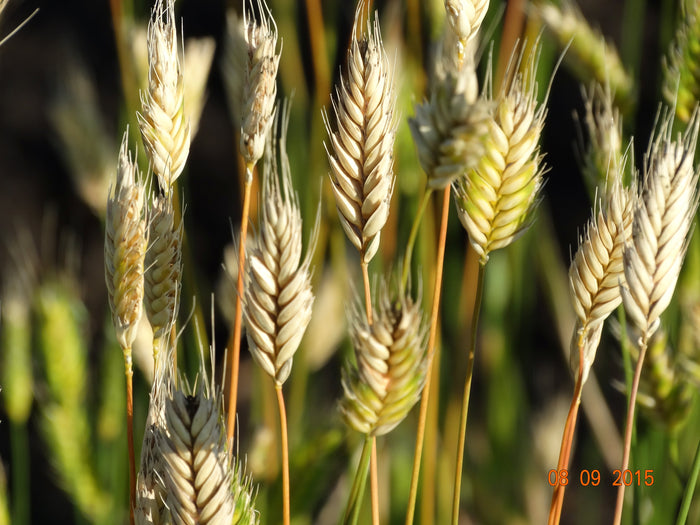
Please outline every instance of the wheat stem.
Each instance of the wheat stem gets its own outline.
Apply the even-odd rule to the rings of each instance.
[[[125,365],[126,389],[127,433],[127,437],[129,461],[129,515],[130,525],[134,525],[135,521],[134,510],[136,506],[136,480],[135,459],[133,426],[133,380],[132,351],[130,347],[123,350]]]
[[[376,436],[372,436],[372,447],[370,461],[370,480],[371,498],[372,520],[372,525],[379,525],[379,500],[378,477],[377,450],[376,447]]]
[[[647,335],[646,331],[639,340],[639,355],[630,394],[626,419],[624,444],[622,465],[619,471],[623,472],[628,469],[631,447],[632,434],[634,426],[635,411],[637,394],[644,360],[647,348]],[[615,511],[614,525],[620,525],[621,521],[624,501],[625,483],[621,483],[618,489]]]
[[[560,449],[560,453],[557,468],[558,473],[568,468],[577,418],[581,400],[581,396],[584,380],[584,357],[583,338],[580,338],[578,346],[579,354],[579,363],[577,376],[572,400],[566,421]],[[553,493],[548,521],[548,525],[559,525],[566,485],[558,483]]]
[[[282,460],[283,503],[283,521],[284,525],[290,525],[290,487],[289,464],[289,449],[288,442],[287,419],[284,398],[282,390],[282,384],[275,383],[275,387],[279,409],[281,436]]]
[[[695,490],[697,480],[700,473],[700,441],[695,453],[690,475],[687,481],[677,518],[676,525],[685,525]]]
[[[429,402],[434,350],[437,332],[445,249],[451,186],[447,185],[443,192],[443,203],[436,262],[434,289],[427,352],[426,375],[421,401],[417,431],[412,474],[405,525],[411,525],[414,518],[419,476],[428,406]]]
[[[411,265],[413,250],[422,218],[429,202],[434,188],[427,187],[424,193],[422,201],[413,222],[406,247],[403,264],[401,279],[401,289],[405,290],[408,281]]]
[[[371,456],[372,443],[373,439],[371,435],[366,434],[360,459],[351,490],[343,521],[343,525],[356,525],[358,520],[361,505],[365,490],[367,476],[367,472]]]
[[[485,263],[480,263],[477,276],[475,300],[471,325],[470,344],[468,354],[467,367],[461,411],[460,422],[460,429],[457,453],[452,511],[452,521],[453,525],[457,525],[459,520],[459,510],[461,495],[461,484],[467,421],[471,387],[473,374],[479,315],[482,301],[485,271]]]
[[[244,191],[243,207],[240,230],[238,253],[238,269],[233,332],[228,345],[231,350],[229,354],[230,364],[230,383],[228,401],[227,424],[227,439],[229,450],[233,450],[232,444],[235,426],[240,356],[242,313],[241,302],[243,295],[243,285],[245,261],[245,247],[247,235],[248,218],[250,206],[252,181],[253,177],[253,166],[247,163]]]

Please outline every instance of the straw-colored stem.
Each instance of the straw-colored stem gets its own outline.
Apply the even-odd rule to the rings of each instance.
[[[417,431],[412,474],[405,525],[413,524],[419,477],[428,406],[429,402],[435,341],[437,333],[443,269],[450,198],[450,184],[443,191],[443,203],[436,262],[434,290],[427,350],[426,378],[422,394]]]
[[[372,520],[373,525],[379,525],[379,499],[378,476],[377,451],[376,446],[376,437],[372,437],[372,446],[370,462],[370,484],[371,498]]]
[[[290,503],[290,487],[289,464],[289,454],[286,411],[283,393],[281,384],[275,384],[275,388],[277,396],[279,410],[282,457],[282,472],[283,494],[283,525],[289,525],[291,520]]]
[[[630,393],[625,428],[625,433],[622,465],[619,471],[623,472],[628,469],[631,450],[632,433],[634,427],[634,423],[636,400],[644,359],[647,348],[647,337],[645,334],[640,341],[639,355],[635,370],[634,377]],[[620,483],[618,490],[615,511],[614,525],[620,525],[621,521],[624,502],[625,483]]]
[[[584,367],[583,356],[583,338],[579,339],[579,366],[572,400],[564,428],[557,467],[557,474],[568,468],[580,403],[583,384],[583,371]],[[553,492],[548,522],[548,525],[559,525],[561,514],[566,485],[558,482]]]
[[[244,193],[238,252],[238,268],[233,331],[228,346],[229,350],[230,374],[227,419],[227,440],[230,451],[234,450],[232,446],[235,427],[240,359],[240,355],[242,315],[241,302],[243,295],[243,280],[245,264],[245,250],[251,195],[251,189],[253,178],[253,166],[247,164]]]
[[[372,310],[371,291],[369,278],[368,271],[368,264],[364,262],[361,263],[363,281],[366,312],[369,325],[372,324]]]
[[[365,437],[360,459],[351,490],[343,521],[343,525],[356,525],[358,520],[361,505],[364,495],[368,469],[370,461],[373,438],[368,433]]]
[[[135,490],[136,484],[135,455],[134,447],[133,418],[133,378],[132,355],[131,347],[123,350],[125,365],[126,389],[127,434],[129,470],[129,515],[130,525],[135,525],[134,509],[136,505],[136,494]]]
[[[461,484],[467,421],[471,387],[473,374],[479,315],[482,301],[485,270],[485,264],[480,264],[477,277],[475,300],[471,325],[470,344],[468,352],[467,369],[465,381],[460,420],[460,426],[455,473],[452,513],[452,521],[453,525],[457,525],[459,520],[459,510],[461,495]]]
[[[422,218],[429,202],[433,191],[429,186],[424,193],[423,199],[418,210],[413,222],[406,247],[403,264],[401,279],[401,284],[402,290],[405,290],[410,272],[413,250]]]
[[[699,473],[700,473],[700,442],[698,442],[689,479],[687,480],[683,496],[675,525],[685,525],[694,493]]]

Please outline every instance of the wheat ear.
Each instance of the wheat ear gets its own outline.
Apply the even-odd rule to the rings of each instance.
[[[118,341],[122,349],[125,363],[127,406],[127,436],[129,451],[130,493],[130,523],[134,523],[135,491],[136,476],[133,437],[132,345],[135,338],[138,322],[141,318],[144,293],[144,264],[147,241],[147,229],[144,214],[144,187],[141,181],[136,163],[132,161],[128,148],[128,130],[123,137],[118,162],[116,186],[114,192],[110,191],[106,212],[105,257],[105,276],[112,317]]]
[[[467,46],[477,35],[489,6],[489,0],[445,0],[444,3],[447,16],[447,20],[459,43],[458,52],[458,61],[462,61],[465,55]]]
[[[664,61],[664,74],[662,90],[665,100],[674,107],[677,118],[684,122],[689,122],[696,105],[700,99],[700,9],[697,2],[681,2],[681,20],[668,54]]]
[[[381,231],[388,217],[390,201],[394,185],[393,162],[393,152],[396,124],[394,113],[396,99],[393,75],[384,50],[377,15],[373,24],[368,22],[366,34],[358,35],[358,26],[362,10],[359,6],[355,15],[355,26],[347,56],[347,64],[340,85],[336,87],[332,110],[337,131],[333,131],[328,115],[324,112],[324,120],[330,141],[326,148],[331,169],[330,176],[341,224],[351,242],[360,252],[363,263],[368,263],[378,250]]]
[[[154,366],[157,377],[162,364],[158,361],[161,350],[168,347],[165,341],[170,338],[170,332],[176,321],[180,300],[182,272],[182,246],[183,228],[182,219],[177,224],[173,206],[173,198],[171,192],[167,195],[154,197],[149,212],[150,244],[146,253],[145,296],[145,307],[148,319],[153,329],[153,339]]]
[[[459,219],[467,231],[472,245],[485,265],[491,251],[508,246],[527,229],[530,223],[532,209],[538,201],[538,196],[542,183],[543,168],[539,151],[539,139],[544,123],[546,107],[537,103],[536,67],[539,53],[536,48],[525,64],[523,73],[517,72],[500,90],[488,122],[488,133],[483,137],[484,151],[477,164],[454,184]],[[522,57],[510,66],[520,64]]]
[[[165,427],[167,434],[163,435],[159,445],[164,461],[164,485],[167,493],[166,502],[173,525],[197,525],[232,524],[234,505],[231,489],[232,473],[229,455],[226,448],[222,422],[220,396],[208,397],[202,389],[194,395],[187,395],[178,390],[165,400]]]
[[[627,239],[624,251],[624,268],[626,285],[621,287],[623,302],[628,319],[639,329],[639,355],[631,388],[625,429],[625,444],[621,470],[628,469],[637,392],[649,339],[658,328],[661,314],[670,303],[686,251],[692,222],[698,205],[697,188],[698,172],[693,165],[700,122],[696,109],[684,134],[672,142],[673,115],[664,115],[658,134],[651,144],[647,154],[644,180],[641,195],[634,215],[631,239]],[[621,523],[625,489],[624,484],[618,490],[614,523]]]
[[[153,8],[147,34],[149,71],[147,91],[141,93],[141,111],[137,116],[145,148],[161,189],[166,193],[182,172],[189,153],[190,141],[190,128],[184,109],[184,86],[179,54],[178,39],[174,11],[174,0],[158,0]]]

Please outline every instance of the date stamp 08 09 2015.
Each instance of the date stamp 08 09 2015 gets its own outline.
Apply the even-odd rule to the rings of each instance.
[[[548,482],[550,486],[564,485],[564,486],[577,482],[582,486],[599,486],[602,481],[600,470],[594,469],[590,470],[584,469],[579,472],[577,481],[573,473],[566,469],[553,469],[548,472]],[[653,469],[641,470],[633,470],[627,469],[623,470],[615,469],[612,473],[610,484],[616,487],[621,485],[630,486],[634,485],[651,487],[654,483],[654,476]]]

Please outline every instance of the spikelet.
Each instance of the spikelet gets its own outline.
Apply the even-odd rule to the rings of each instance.
[[[250,6],[246,1],[244,8],[245,39],[247,44],[247,58],[244,76],[243,99],[241,121],[240,152],[248,167],[247,177],[252,177],[252,168],[262,156],[265,148],[266,138],[272,125],[276,93],[276,79],[280,56],[277,50],[277,26],[265,0],[258,0],[257,5],[260,18],[259,23],[252,19],[249,11],[253,9],[252,0],[249,0]]]
[[[425,380],[426,366],[426,328],[419,299],[414,302],[408,295],[391,300],[387,284],[383,283],[380,290],[373,323],[369,325],[363,310],[356,305],[349,313],[350,332],[355,350],[357,366],[345,370],[342,382],[345,395],[340,403],[340,411],[347,425],[361,433],[376,436],[388,433],[403,420],[420,397]]]
[[[336,88],[333,109],[337,131],[332,130],[328,115],[324,113],[324,120],[330,141],[326,148],[331,169],[330,176],[341,225],[352,243],[359,251],[364,263],[369,263],[378,250],[381,231],[388,217],[390,201],[394,186],[393,161],[393,151],[396,128],[394,113],[396,99],[393,74],[389,67],[381,36],[377,14],[373,24],[368,22],[366,34],[358,36],[357,31],[362,8],[360,3],[355,16],[355,26],[347,56],[347,69],[344,77]]]
[[[444,0],[448,23],[459,40],[458,59],[462,60],[465,54],[466,47],[471,40],[475,38],[483,21],[489,6],[489,0]]]
[[[149,212],[150,244],[146,253],[145,298],[144,303],[148,319],[153,329],[154,345],[154,359],[160,350],[158,342],[161,338],[169,336],[170,330],[175,323],[179,307],[182,272],[182,247],[183,225],[181,220],[176,224],[171,193],[165,196],[155,196]]]
[[[460,59],[451,53],[452,46],[446,45],[439,60],[430,90],[429,100],[415,106],[415,116],[409,119],[409,125],[416,148],[420,163],[428,178],[427,184],[430,188],[439,189],[444,188],[473,167],[484,152],[482,138],[487,132],[487,126],[490,109],[488,101],[478,96],[478,84],[473,54]]]
[[[455,199],[460,220],[467,231],[472,245],[480,257],[481,263],[485,265],[491,251],[508,246],[530,225],[531,212],[536,203],[542,183],[543,168],[539,151],[539,139],[543,127],[546,110],[544,105],[538,106],[536,98],[537,86],[535,78],[537,61],[540,53],[535,49],[524,64],[523,73],[515,72],[509,82],[505,82],[495,102],[496,106],[488,121],[488,133],[483,139],[485,151],[476,166],[455,182]],[[517,70],[520,63],[518,59],[512,66]]]
[[[636,196],[636,187],[623,188],[620,178],[616,178],[611,185],[598,209],[594,209],[569,270],[569,282],[572,301],[577,319],[572,341],[572,360],[576,361],[582,350],[584,363],[583,378],[584,383],[593,363],[599,342],[604,321],[621,304],[620,282],[624,282],[623,257],[624,240],[631,235],[633,214]]]
[[[311,287],[309,267],[312,249],[308,250],[306,258],[302,261],[302,222],[297,199],[292,187],[289,163],[286,153],[283,128],[283,137],[279,140],[280,163],[275,160],[267,163],[264,173],[263,192],[258,232],[252,248],[247,255],[243,315],[246,323],[249,348],[256,361],[263,369],[279,385],[283,384],[291,372],[292,360],[311,317],[313,298]],[[269,140],[268,155],[275,158],[275,145]]]
[[[220,395],[215,393],[212,399],[202,388],[194,395],[186,395],[180,390],[165,398],[165,432],[159,441],[159,447],[163,457],[163,481],[167,494],[165,502],[174,525],[228,525],[233,522],[234,504],[231,490],[232,476],[231,464],[225,444],[225,436],[221,416]]]
[[[588,144],[583,156],[583,172],[593,187],[605,186],[623,176],[618,170],[625,167],[626,163],[622,162],[623,150],[622,120],[619,110],[615,105],[609,88],[593,82],[588,89],[583,92],[585,112],[583,118],[583,122],[588,139]]]
[[[149,69],[147,91],[141,93],[142,112],[137,114],[142,137],[152,168],[158,179],[159,185],[163,192],[168,193],[171,186],[182,172],[189,153],[190,143],[190,128],[184,109],[184,84],[180,61],[177,31],[174,12],[174,0],[157,0],[149,22],[147,40]]]
[[[624,253],[624,266],[626,285],[622,287],[622,295],[628,319],[640,330],[640,344],[644,344],[658,327],[660,315],[670,303],[685,255],[692,221],[697,208],[697,187],[698,173],[693,166],[698,133],[699,119],[696,111],[683,135],[672,141],[673,115],[663,116],[660,128],[647,153],[645,173],[641,197],[635,210],[632,235],[626,242]]]
[[[137,167],[128,150],[128,130],[124,135],[121,146],[118,163],[116,185],[108,200],[106,216],[106,227],[104,253],[105,259],[105,275],[111,311],[118,342],[125,352],[130,351],[141,315],[144,290],[144,260],[147,243],[147,228],[144,216],[144,189]]]
[[[599,31],[591,27],[573,2],[566,0],[560,8],[550,3],[539,4],[534,13],[540,17],[561,48],[569,47],[564,57],[565,63],[581,81],[588,82],[592,78],[601,85],[608,85],[620,107],[624,110],[630,109],[633,95],[633,80],[625,69],[614,45],[606,40]]]
[[[700,7],[696,1],[691,2],[681,2],[681,19],[668,55],[664,61],[664,75],[662,89],[663,94],[668,103],[675,107],[676,118],[687,124],[693,113],[694,109],[700,98]]]

